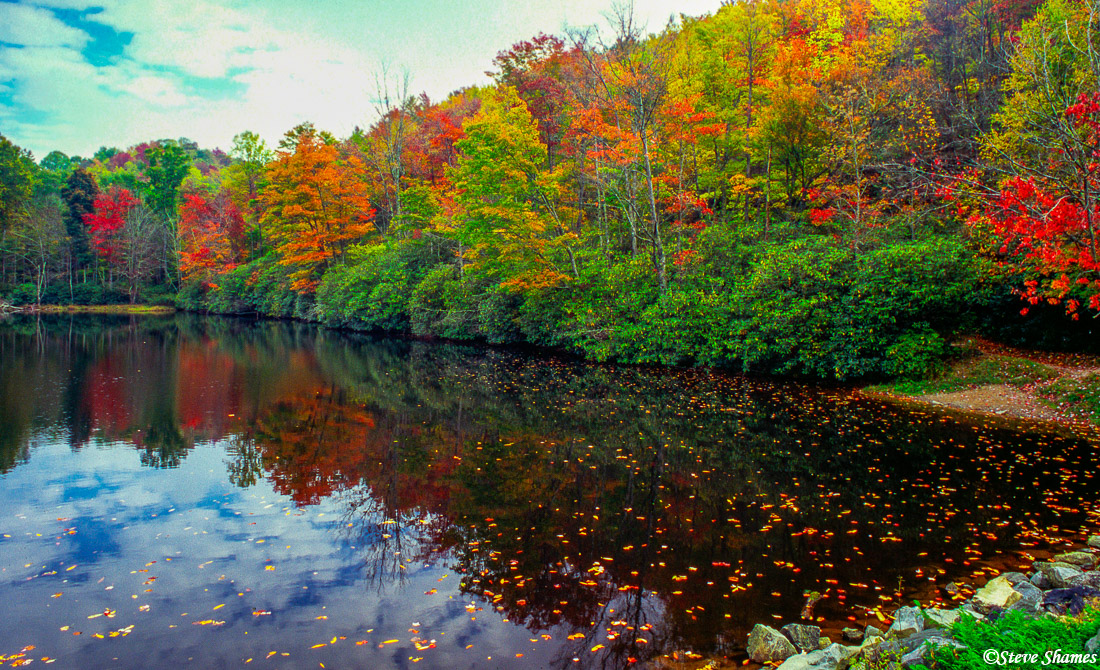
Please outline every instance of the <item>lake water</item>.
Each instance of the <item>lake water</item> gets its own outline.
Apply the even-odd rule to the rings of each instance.
[[[808,590],[826,595],[811,615],[831,634],[853,621],[862,625],[916,598],[929,603],[952,579],[973,584],[1083,540],[1100,529],[1096,433],[905,409],[861,397],[853,390],[692,371],[600,366],[535,353],[367,338],[296,324],[179,315],[171,317],[21,317],[0,321],[0,598],[6,609],[0,629],[0,668],[31,658],[68,668],[237,667],[319,668],[643,667],[668,654],[740,654],[752,624],[797,622]]]

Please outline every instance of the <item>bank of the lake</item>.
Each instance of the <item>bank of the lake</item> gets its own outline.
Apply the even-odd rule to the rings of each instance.
[[[90,305],[54,304],[31,304],[15,307],[6,305],[8,313],[41,314],[170,314],[177,312],[177,307],[167,305],[129,304]]]
[[[949,601],[903,607],[881,618],[881,624],[844,628],[841,641],[822,635],[822,629],[805,620],[813,617],[805,614],[802,621],[776,626],[756,624],[748,637],[747,652],[752,662],[779,664],[779,670],[842,670],[847,667],[892,669],[932,667],[947,670],[972,670],[994,665],[1022,669],[1100,667],[1100,571],[1096,570],[1100,551],[1100,535],[1092,535],[1072,549],[1033,563],[1032,570],[1003,572],[978,585],[948,583],[943,592]],[[710,661],[708,667],[721,667],[720,661]]]
[[[864,394],[888,401],[925,404],[957,411],[987,414],[1029,421],[1091,426],[1100,426],[1100,358],[1090,355],[1042,351],[1012,347],[971,336],[956,343],[957,353],[941,371],[921,379],[901,380],[864,387]]]

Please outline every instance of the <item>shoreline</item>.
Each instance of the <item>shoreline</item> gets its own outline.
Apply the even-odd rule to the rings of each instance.
[[[859,394],[882,401],[987,419],[992,418],[1038,425],[1047,428],[1054,426],[1093,431],[1100,429],[1100,357],[1081,354],[1068,354],[1015,348],[979,338],[969,338],[956,345],[963,353],[937,376],[919,380],[900,380],[860,387]]]
[[[13,314],[79,314],[84,313],[107,314],[173,314],[179,311],[176,307],[160,305],[130,304],[117,304],[115,305],[28,305],[12,307],[4,313]]]
[[[821,620],[804,617],[799,621],[757,623],[747,637],[742,653],[727,657],[704,656],[683,652],[667,655],[655,665],[662,670],[689,668],[700,670],[751,669],[771,667],[780,670],[844,670],[849,667],[900,670],[931,664],[936,653],[953,653],[956,662],[949,667],[971,668],[973,660],[992,650],[1001,653],[1020,653],[1034,650],[1016,648],[1031,626],[1041,643],[1045,635],[1038,622],[1050,621],[1067,628],[1083,623],[1089,631],[1080,637],[1081,653],[1095,655],[1081,667],[1093,667],[1100,659],[1100,535],[1085,533],[1085,539],[1062,547],[1063,551],[1032,561],[1029,567],[992,572],[980,586],[958,581],[937,588],[945,597],[900,607],[868,624],[853,623],[839,630],[823,628]],[[973,647],[975,628],[984,630],[977,638],[990,647]],[[1004,626],[1006,614],[1018,617],[1010,626]],[[1043,667],[1035,663],[1018,668]]]

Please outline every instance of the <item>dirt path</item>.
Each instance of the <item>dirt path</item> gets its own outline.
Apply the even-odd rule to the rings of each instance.
[[[956,392],[928,394],[914,397],[918,400],[964,410],[985,412],[1003,416],[1036,420],[1065,422],[1071,420],[1068,416],[1043,402],[1034,394],[1026,390],[1005,384],[983,386]]]
[[[1053,379],[1036,379],[1028,383],[993,383],[977,384],[961,390],[910,395],[894,392],[882,394],[914,402],[925,403],[968,412],[986,413],[1008,418],[1050,422],[1075,426],[1095,426],[1067,404],[1053,401],[1049,389],[1055,385],[1075,384],[1089,375],[1100,373],[1100,356],[1026,350],[975,338],[970,343],[977,348],[978,357],[1008,357],[1027,360],[1046,366],[1053,375]],[[963,362],[953,372],[957,373],[969,363]]]

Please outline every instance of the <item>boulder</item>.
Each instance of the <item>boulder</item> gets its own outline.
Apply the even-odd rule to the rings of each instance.
[[[1022,573],[1018,572],[1009,572],[1001,574],[1001,577],[1004,577],[1010,584],[1014,586],[1022,582],[1027,581],[1028,577]]]
[[[847,667],[849,660],[855,653],[850,649],[839,644],[832,644],[824,649],[789,657],[783,664],[779,666],[779,670],[842,670]]]
[[[1044,590],[1052,588],[1052,586],[1045,576],[1041,572],[1037,571],[1030,576],[1030,583],[1039,588]]]
[[[956,610],[928,609],[923,611],[926,629],[941,628],[948,628],[959,620],[959,612]]]
[[[1077,566],[1062,562],[1040,562],[1035,565],[1039,571],[1051,586],[1055,588],[1065,588],[1070,586],[1068,579],[1083,572]]]
[[[904,639],[888,640],[881,642],[874,647],[864,650],[863,656],[871,667],[881,667],[884,662],[891,661],[896,662],[902,660],[913,651],[929,644],[936,646],[954,646],[960,648],[966,647],[953,639],[943,630],[934,629],[924,631]],[[885,667],[897,667],[888,665]]]
[[[958,610],[961,616],[964,614],[972,618],[980,621],[986,619],[985,614],[974,609],[971,605],[968,604],[963,606]]]
[[[1045,593],[1042,605],[1046,611],[1055,614],[1067,613],[1074,616],[1083,611],[1088,600],[1100,597],[1100,590],[1085,586],[1074,586],[1067,588],[1055,589]]]
[[[924,631],[924,618],[919,607],[901,607],[894,613],[895,619],[887,632],[892,634],[897,637],[906,637]]]
[[[884,632],[878,628],[872,625],[867,625],[864,631],[864,639],[867,640],[879,637],[879,638],[884,637]]]
[[[1099,632],[1085,643],[1085,649],[1090,653],[1100,653],[1100,632]]]
[[[1016,584],[1013,588],[1021,596],[1020,600],[1007,608],[1012,611],[1021,610],[1030,613],[1035,612],[1042,603],[1044,592],[1039,588],[1027,581]]]
[[[1014,590],[1012,584],[1002,575],[989,582],[974,594],[973,603],[977,609],[988,612],[996,608],[1007,608],[1022,598],[1021,594]]]
[[[901,664],[903,668],[909,668],[915,666],[927,666],[931,660],[933,650],[938,647],[949,646],[961,649],[965,649],[965,645],[949,637],[943,636],[936,637],[934,636],[923,641],[923,643],[904,654],[901,660]]]
[[[760,624],[756,624],[751,631],[748,638],[747,651],[752,660],[759,663],[769,663],[779,661],[783,661],[797,653],[796,649],[788,638],[771,627]]]
[[[1093,548],[1100,548],[1100,535],[1093,535],[1088,538],[1087,545]]]
[[[849,642],[859,643],[863,641],[865,636],[864,632],[854,628],[847,627],[842,630],[842,639]]]
[[[1053,560],[1056,562],[1062,562],[1084,568],[1090,568],[1095,564],[1096,560],[1095,556],[1089,552],[1075,551],[1056,555]]]
[[[792,623],[786,625],[781,629],[781,633],[787,637],[794,645],[798,651],[803,652],[815,651],[821,648],[820,644],[821,638],[821,629],[816,626]]]
[[[1100,571],[1090,571],[1069,577],[1066,581],[1067,587],[1078,586],[1083,586],[1095,589],[1100,590]]]
[[[932,652],[931,646],[925,645],[921,645],[903,656],[901,660],[901,664],[903,668],[909,668],[918,665],[925,666],[929,663]]]

